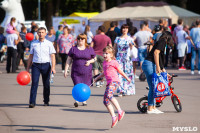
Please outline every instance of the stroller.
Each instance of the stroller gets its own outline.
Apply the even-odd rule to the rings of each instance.
[[[1,46],[0,47],[0,63],[3,63],[6,58],[7,49],[7,45],[3,45]]]

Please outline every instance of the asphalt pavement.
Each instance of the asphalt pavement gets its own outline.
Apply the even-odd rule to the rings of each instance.
[[[177,113],[172,103],[171,97],[164,98],[163,104],[159,109],[165,113],[163,114],[142,114],[137,110],[137,100],[145,95],[149,92],[144,88],[147,86],[147,82],[141,82],[137,79],[135,80],[136,88],[136,95],[132,96],[116,97],[122,108],[126,113],[123,120],[119,122],[114,128],[110,128],[111,124],[111,118],[103,103],[103,96],[105,89],[105,85],[99,88],[95,87],[91,87],[91,96],[88,101],[88,106],[82,106],[82,104],[77,108],[73,106],[74,100],[72,97],[72,92],[73,84],[71,78],[69,77],[65,79],[62,74],[60,65],[56,66],[57,73],[54,78],[54,82],[51,86],[50,106],[46,107],[43,106],[43,90],[41,76],[37,96],[37,104],[35,108],[28,108],[28,104],[30,91],[30,84],[26,86],[20,86],[16,81],[16,77],[18,73],[13,73],[7,74],[5,70],[5,63],[0,63],[0,71],[3,71],[0,75],[0,133],[28,133],[32,132],[45,133],[66,133],[70,132],[77,133],[94,133],[98,132],[113,133],[161,133],[184,132],[188,131],[195,132],[200,132],[200,75],[198,75],[196,70],[195,75],[190,75],[190,70],[183,71],[179,71],[175,69],[168,69],[168,73],[173,73],[179,75],[174,80],[173,85],[175,94],[177,94],[180,99],[182,106],[182,112]],[[21,66],[19,72],[25,69]],[[137,74],[139,74],[139,70],[137,70]]]

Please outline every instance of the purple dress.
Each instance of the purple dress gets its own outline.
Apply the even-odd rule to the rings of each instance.
[[[87,61],[95,57],[96,55],[92,47],[87,48],[84,50],[80,50],[76,47],[78,46],[75,46],[71,48],[68,55],[69,56],[71,57],[73,61],[72,61],[73,63],[72,64],[71,77],[75,86],[76,84],[80,83],[83,83],[89,85],[87,86],[91,85],[92,81],[92,64],[88,65],[90,66],[85,66],[86,62]]]

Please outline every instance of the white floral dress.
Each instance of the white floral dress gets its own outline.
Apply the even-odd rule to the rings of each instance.
[[[125,95],[134,95],[135,93],[135,81],[133,71],[133,65],[130,56],[130,49],[129,44],[135,44],[132,42],[134,42],[132,38],[129,36],[125,38],[118,37],[115,39],[115,43],[117,46],[117,50],[116,59],[120,65],[121,67],[121,69],[131,80],[130,84],[124,77],[119,74],[120,84],[121,86],[118,88],[117,93],[123,93]]]

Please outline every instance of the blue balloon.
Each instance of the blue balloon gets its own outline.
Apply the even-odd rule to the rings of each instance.
[[[80,84],[75,85],[72,90],[72,95],[75,100],[81,102],[87,101],[89,99],[91,92],[91,91],[88,85],[82,83],[78,83]]]

